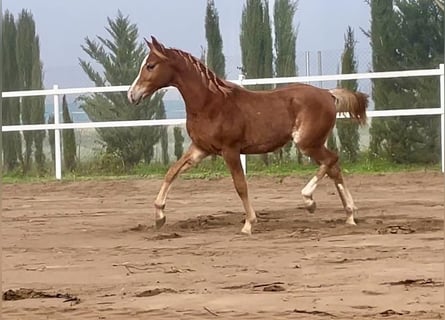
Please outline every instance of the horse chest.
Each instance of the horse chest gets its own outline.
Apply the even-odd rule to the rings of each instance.
[[[219,148],[218,138],[214,126],[208,121],[191,121],[187,120],[187,124],[186,125],[188,134],[193,143],[202,149],[210,153],[217,153]]]

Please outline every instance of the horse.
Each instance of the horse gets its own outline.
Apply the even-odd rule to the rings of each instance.
[[[354,216],[357,210],[350,192],[345,185],[339,163],[338,155],[324,146],[335,125],[337,113],[349,114],[349,118],[362,125],[366,124],[366,111],[368,103],[368,95],[358,91],[350,91],[342,88],[324,89],[301,83],[282,86],[272,90],[252,91],[220,78],[197,58],[187,52],[174,48],[168,48],[152,36],[151,42],[145,39],[149,52],[141,64],[139,72],[127,93],[128,101],[135,105],[161,88],[172,86],[177,88],[185,101],[186,119],[186,128],[192,144],[179,160],[169,168],[154,203],[156,229],[162,227],[166,221],[164,212],[167,196],[172,184],[179,174],[196,165],[209,155],[217,155],[222,156],[231,174],[235,189],[241,200],[245,211],[245,218],[241,233],[251,235],[252,225],[258,220],[249,198],[248,187],[240,159],[240,154],[260,154],[274,151],[292,140],[302,153],[319,165],[318,170],[301,191],[305,208],[313,214],[317,205],[312,197],[318,183],[327,175],[333,180],[346,213],[346,224],[355,225]]]

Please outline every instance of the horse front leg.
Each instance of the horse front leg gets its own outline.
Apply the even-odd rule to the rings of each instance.
[[[187,151],[182,156],[179,160],[170,167],[164,178],[164,181],[162,185],[154,203],[155,211],[155,218],[156,228],[161,228],[165,224],[166,218],[164,214],[165,205],[167,196],[173,182],[181,173],[194,166],[201,162],[208,154],[193,144],[191,144]]]
[[[255,212],[251,205],[248,194],[248,189],[246,179],[242,168],[239,151],[227,150],[228,151],[223,151],[222,155],[231,173],[234,185],[237,192],[239,196],[242,201],[245,212],[246,217],[244,225],[241,232],[245,234],[250,235],[252,231],[252,226],[257,220]]]

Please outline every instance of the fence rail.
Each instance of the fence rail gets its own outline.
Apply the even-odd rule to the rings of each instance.
[[[2,126],[2,132],[10,132],[40,130],[55,130],[55,175],[58,180],[62,179],[62,166],[60,130],[71,129],[104,128],[123,127],[176,125],[185,124],[185,119],[140,120],[128,121],[91,122],[87,123],[60,123],[60,118],[59,101],[60,95],[71,94],[106,93],[127,91],[130,86],[114,86],[60,89],[56,84],[52,89],[3,92],[1,97],[4,98],[38,96],[53,96],[54,100],[54,124],[14,125]],[[278,84],[302,82],[313,82],[332,81],[360,79],[375,79],[409,77],[440,76],[440,106],[432,108],[402,109],[392,110],[368,110],[366,115],[370,118],[378,117],[440,115],[441,117],[440,125],[441,135],[441,167],[443,173],[445,168],[445,93],[444,64],[442,64],[436,69],[430,69],[366,73],[311,76],[255,79],[245,79],[241,76],[236,80],[230,81],[242,86],[264,84]],[[242,155],[242,161],[244,169],[246,170],[246,160],[245,155]],[[338,117],[345,117],[343,114]]]

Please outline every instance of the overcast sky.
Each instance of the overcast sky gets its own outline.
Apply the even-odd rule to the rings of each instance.
[[[57,83],[61,88],[87,86],[92,85],[79,66],[78,58],[88,59],[87,55],[82,51],[80,45],[84,43],[85,37],[93,38],[97,35],[106,36],[107,17],[115,18],[118,9],[139,27],[140,38],[154,35],[167,46],[179,48],[199,56],[202,47],[206,45],[204,23],[206,0],[109,0],[105,1],[83,0],[3,0],[3,9],[11,12],[16,16],[24,8],[29,9],[33,14],[38,34],[40,38],[41,56],[44,65],[45,79],[45,88]],[[295,26],[299,26],[297,38],[297,58],[299,62],[299,74],[305,74],[303,57],[305,51],[312,51],[311,62],[313,66],[316,59],[315,51],[323,51],[324,74],[333,74],[338,66],[337,61],[343,47],[346,28],[350,26],[354,29],[357,42],[356,48],[360,69],[364,71],[369,70],[370,43],[359,28],[368,30],[370,25],[370,9],[364,0],[300,0],[294,22]],[[239,38],[241,14],[244,3],[242,0],[215,0],[220,19],[220,27],[223,39],[224,53],[228,61],[227,70],[228,79],[236,79],[238,74],[236,67],[241,65]]]

